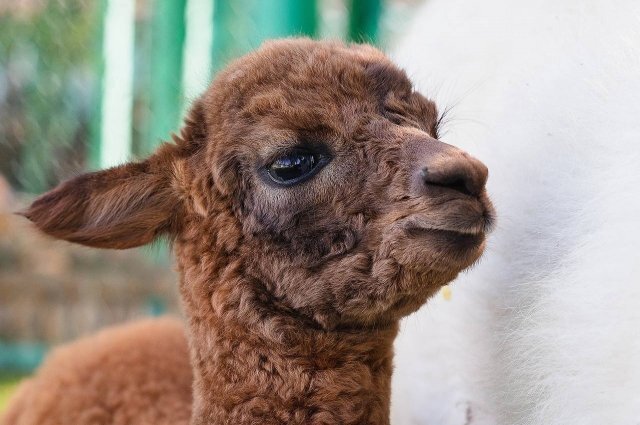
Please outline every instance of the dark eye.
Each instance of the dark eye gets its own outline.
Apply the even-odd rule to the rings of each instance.
[[[291,185],[300,182],[313,175],[321,163],[325,162],[324,156],[305,149],[297,148],[279,157],[267,165],[266,169],[268,174],[273,181],[279,184],[286,185]]]

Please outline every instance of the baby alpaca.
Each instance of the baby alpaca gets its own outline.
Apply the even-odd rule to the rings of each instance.
[[[437,140],[438,114],[434,104],[415,91],[404,73],[373,47],[295,39],[269,43],[227,67],[193,106],[182,133],[144,161],[76,177],[37,199],[24,215],[51,236],[90,246],[120,249],[143,245],[163,235],[172,239],[180,274],[180,292],[186,317],[193,381],[191,424],[388,424],[393,343],[400,319],[419,308],[434,293],[480,257],[492,219],[492,208],[485,191],[487,168],[467,153]],[[130,402],[128,394],[110,405],[113,417]],[[155,423],[178,424],[188,408],[171,418],[156,419]],[[82,412],[59,412],[75,424]],[[139,418],[128,418],[128,423],[145,423],[142,411]],[[95,404],[104,407],[104,400],[96,393]],[[32,424],[28,420],[16,419],[15,424]],[[142,392],[150,383],[138,382]],[[45,418],[52,423],[60,423],[60,418]],[[114,369],[114,374],[127,374],[126,370]],[[139,364],[153,367],[142,357]]]

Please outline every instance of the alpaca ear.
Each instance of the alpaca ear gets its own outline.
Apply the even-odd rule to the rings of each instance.
[[[81,175],[65,182],[36,199],[28,209],[20,214],[28,218],[41,230],[50,236],[93,247],[123,249],[144,245],[163,235],[173,237],[179,229],[182,206],[180,191],[176,176],[177,162],[183,162],[200,149],[206,139],[206,129],[202,104],[199,100],[194,105],[179,136],[174,136],[174,143],[163,144],[153,155],[143,162],[129,163],[105,170]]]
[[[173,192],[169,178],[154,166],[151,160],[138,163],[130,163],[106,170],[84,174],[67,181],[36,199],[28,209],[20,214],[28,218],[43,232],[54,237],[94,247],[123,249],[142,245],[150,242],[158,236],[175,228],[179,202],[177,196]]]

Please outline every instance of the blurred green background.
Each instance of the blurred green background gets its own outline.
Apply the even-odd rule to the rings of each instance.
[[[125,252],[90,250],[41,237],[25,221],[11,214],[27,203],[34,195],[48,189],[61,180],[85,170],[111,166],[148,153],[180,125],[181,116],[214,75],[226,62],[259,46],[265,39],[296,35],[373,43],[388,49],[407,26],[413,11],[423,0],[0,0],[0,411],[19,379],[34,370],[50,347],[112,324],[142,316],[179,312],[174,273],[162,247]]]

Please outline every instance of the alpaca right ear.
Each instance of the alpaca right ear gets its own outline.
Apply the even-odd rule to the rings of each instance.
[[[84,174],[67,181],[36,199],[28,209],[20,214],[28,218],[43,232],[54,237],[94,247],[123,249],[142,245],[150,242],[160,234],[168,232],[176,225],[175,221],[178,207],[178,197],[173,193],[169,179],[155,169],[148,160],[140,163],[130,163],[102,171]]]
[[[175,136],[175,144],[166,143],[145,161],[126,164],[101,171],[83,174],[67,181],[36,199],[28,209],[20,214],[28,218],[43,232],[54,237],[93,247],[123,249],[147,244],[162,235],[173,236],[179,229],[182,210],[181,198],[175,183],[175,170],[176,162],[193,154],[204,142],[206,130],[201,102],[197,102],[192,109],[179,136]]]

